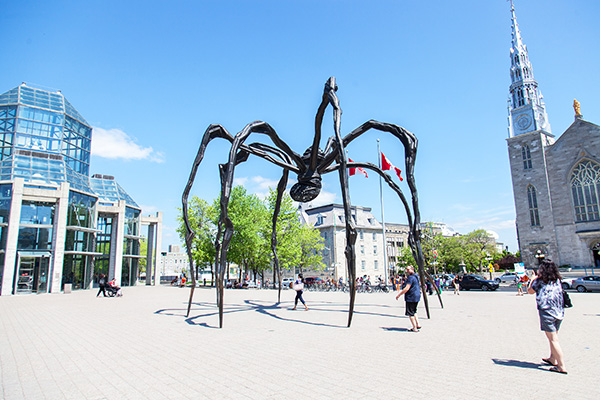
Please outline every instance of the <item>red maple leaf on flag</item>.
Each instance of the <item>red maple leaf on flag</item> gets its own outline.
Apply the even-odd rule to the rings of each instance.
[[[394,170],[398,177],[399,177],[400,181],[403,181],[403,178],[401,176],[401,170],[393,165],[385,156],[382,151],[381,153],[382,159],[382,170]]]
[[[354,168],[349,168],[349,175],[352,176],[356,174],[356,170],[358,170],[358,172],[362,174],[367,178],[368,178],[368,176],[366,170],[361,167],[355,167],[357,168],[352,167]],[[353,160],[348,158],[349,162],[353,162]]]

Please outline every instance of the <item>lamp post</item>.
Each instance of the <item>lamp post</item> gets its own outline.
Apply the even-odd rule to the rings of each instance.
[[[161,252],[162,258],[162,276],[166,275],[165,274],[165,268],[166,258],[167,252]]]
[[[540,263],[545,259],[545,255],[541,250],[537,250],[536,255],[535,253],[535,257],[537,260],[538,266],[542,264]]]
[[[488,253],[486,258],[485,256],[485,260],[489,262],[488,267],[490,276],[490,280],[493,280],[492,271],[493,273],[493,267],[491,265],[491,260],[493,259]]]

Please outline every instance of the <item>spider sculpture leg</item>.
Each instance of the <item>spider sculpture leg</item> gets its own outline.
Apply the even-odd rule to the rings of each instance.
[[[223,323],[223,287],[224,273],[226,268],[227,254],[230,241],[233,235],[233,225],[231,221],[228,217],[228,205],[232,187],[235,167],[239,163],[238,156],[244,142],[251,133],[262,133],[268,135],[279,148],[292,159],[296,158],[301,161],[301,157],[295,153],[282,141],[279,138],[271,126],[266,123],[261,121],[256,121],[249,124],[235,136],[232,145],[229,155],[229,160],[227,164],[220,165],[221,175],[221,190],[220,207],[221,211],[219,221],[219,232],[224,226],[223,236],[220,247],[220,252],[218,265],[219,273],[219,278],[217,284],[217,299],[219,311],[219,325],[222,329]],[[298,167],[280,162],[285,166],[283,168],[298,171]],[[240,155],[248,155],[245,151]]]
[[[350,299],[348,319],[348,327],[350,327],[352,319],[356,293],[356,268],[355,245],[357,235],[355,226],[351,216],[351,207],[348,184],[348,173],[346,168],[340,168],[339,173],[342,192],[346,230],[346,242],[345,255],[347,260],[350,292]]]
[[[246,128],[235,137],[239,139],[240,134],[244,134],[244,141],[251,132],[263,133],[270,137],[279,148],[259,143],[254,143],[247,146],[243,144],[243,140],[239,140],[237,144],[233,146],[234,138],[224,127],[217,125],[210,125],[204,133],[201,144],[191,170],[190,175],[182,196],[182,212],[186,230],[185,240],[191,271],[195,271],[193,256],[194,245],[193,240],[195,235],[190,225],[188,214],[188,199],[198,168],[204,157],[206,149],[210,141],[216,138],[223,138],[232,143],[230,158],[234,160],[234,166],[246,160],[249,154],[253,154],[285,169],[298,173],[299,171],[296,160],[301,160],[300,156],[295,153],[282,141],[268,124],[257,121],[246,126]],[[224,218],[220,217],[217,226],[217,236],[215,241],[217,277],[217,301],[220,305],[220,323],[222,327],[222,312],[223,284],[225,267],[221,265],[221,260],[226,261],[226,250],[222,253],[223,247],[222,240],[229,236],[226,214]],[[229,178],[228,169],[228,164],[220,165],[222,188]],[[195,287],[195,276],[192,272],[192,284],[186,317],[189,316]],[[227,203],[229,198],[228,194],[220,201]],[[230,186],[226,193],[230,193]]]
[[[398,125],[371,120],[366,122],[347,135],[339,142],[343,148],[347,147],[349,143],[369,130],[372,129],[390,133],[401,141],[405,150],[405,176],[411,193],[412,207],[414,219],[409,218],[409,244],[416,262],[418,266],[421,288],[424,294],[424,301],[428,317],[430,317],[428,302],[425,289],[424,260],[420,239],[421,235],[420,228],[420,213],[418,203],[418,194],[414,174],[414,168],[416,157],[418,140],[414,134]],[[329,171],[329,167],[334,161],[338,162],[340,168],[346,169],[346,165],[340,162],[339,151],[339,144],[338,147],[338,152],[333,151],[329,153],[321,165],[326,168],[325,171]],[[404,200],[405,207],[408,215],[410,209]],[[332,147],[337,145],[334,140]]]
[[[289,172],[287,169],[284,169],[283,175],[278,184],[277,189],[277,197],[274,211],[272,221],[272,226],[271,247],[274,259],[274,263],[275,269],[277,276],[277,282],[279,283],[278,296],[278,303],[280,303],[281,289],[281,274],[278,255],[277,254],[277,235],[276,226],[284,191],[287,185]]]
[[[190,225],[188,214],[188,199],[198,168],[204,157],[205,151],[210,141],[216,138],[223,138],[233,143],[233,138],[225,128],[219,125],[210,125],[205,132],[191,170],[190,175],[182,196],[182,214],[186,229],[185,239],[190,268],[192,283],[186,317],[189,317],[194,291],[196,284],[195,270],[193,256],[193,240],[195,235]]]
[[[348,320],[348,327],[350,327],[352,319],[356,293],[356,259],[355,255],[356,229],[353,221],[351,217],[351,204],[349,190],[349,179],[348,172],[346,167],[347,161],[340,130],[342,112],[336,92],[337,88],[334,77],[330,77],[325,86],[321,103],[318,109],[315,120],[315,140],[312,148],[311,169],[316,171],[319,167],[316,157],[323,116],[326,107],[329,103],[333,109],[334,131],[334,136],[332,140],[328,141],[328,147],[331,145],[334,149],[330,154],[340,164],[339,173],[344,208],[346,231],[346,244],[345,253],[347,264],[349,281],[350,297]]]

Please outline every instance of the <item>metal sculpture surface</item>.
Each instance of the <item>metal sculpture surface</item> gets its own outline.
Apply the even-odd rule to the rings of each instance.
[[[281,276],[276,248],[277,240],[275,228],[282,198],[290,172],[297,174],[297,182],[290,190],[291,197],[298,202],[307,202],[317,198],[321,189],[321,176],[327,173],[338,171],[341,187],[345,217],[346,237],[345,255],[347,260],[350,292],[348,328],[351,324],[356,294],[356,270],[355,245],[357,234],[351,215],[348,168],[366,168],[378,173],[397,194],[404,205],[409,225],[409,244],[418,267],[422,289],[425,283],[424,260],[421,246],[420,217],[414,171],[417,148],[417,139],[414,134],[397,125],[369,120],[342,138],[340,130],[342,112],[336,92],[337,88],[335,78],[331,76],[326,83],[321,102],[315,118],[315,134],[312,146],[307,149],[302,156],[291,150],[268,123],[261,121],[252,122],[233,137],[222,125],[210,125],[205,132],[182,197],[184,222],[186,227],[186,244],[191,270],[192,284],[187,314],[189,316],[196,281],[192,254],[194,233],[189,225],[187,200],[199,166],[203,159],[207,145],[212,139],[222,138],[231,142],[228,163],[219,165],[221,182],[220,213],[215,244],[217,273],[216,284],[219,315],[219,327],[223,326],[224,275],[226,268],[227,250],[235,228],[228,216],[228,205],[232,187],[235,167],[248,159],[249,155],[255,155],[283,168],[283,173],[277,188],[277,199],[272,222],[273,226],[271,246],[277,279],[281,283]],[[405,149],[405,177],[412,196],[410,204],[397,184],[377,166],[371,163],[348,162],[344,150],[352,141],[371,129],[388,132],[400,140]],[[320,150],[321,129],[324,112],[329,104],[333,109],[334,135],[328,139],[325,150]],[[264,134],[272,140],[273,145],[258,143],[245,144],[251,133]],[[423,289],[426,310],[429,318],[429,310],[427,298]]]

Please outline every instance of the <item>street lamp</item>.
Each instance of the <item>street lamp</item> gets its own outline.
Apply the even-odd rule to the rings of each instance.
[[[545,258],[545,254],[540,250],[537,250],[537,251],[535,255],[536,260],[537,258],[538,265],[538,267]]]
[[[492,258],[493,259],[490,255],[486,253],[487,257],[485,257],[485,260],[489,262],[488,267],[490,276],[490,280],[493,280],[492,272],[493,268],[494,267],[490,266]]]
[[[460,270],[463,274],[466,273],[466,263],[465,265],[464,261],[461,261],[460,265],[459,263]]]

